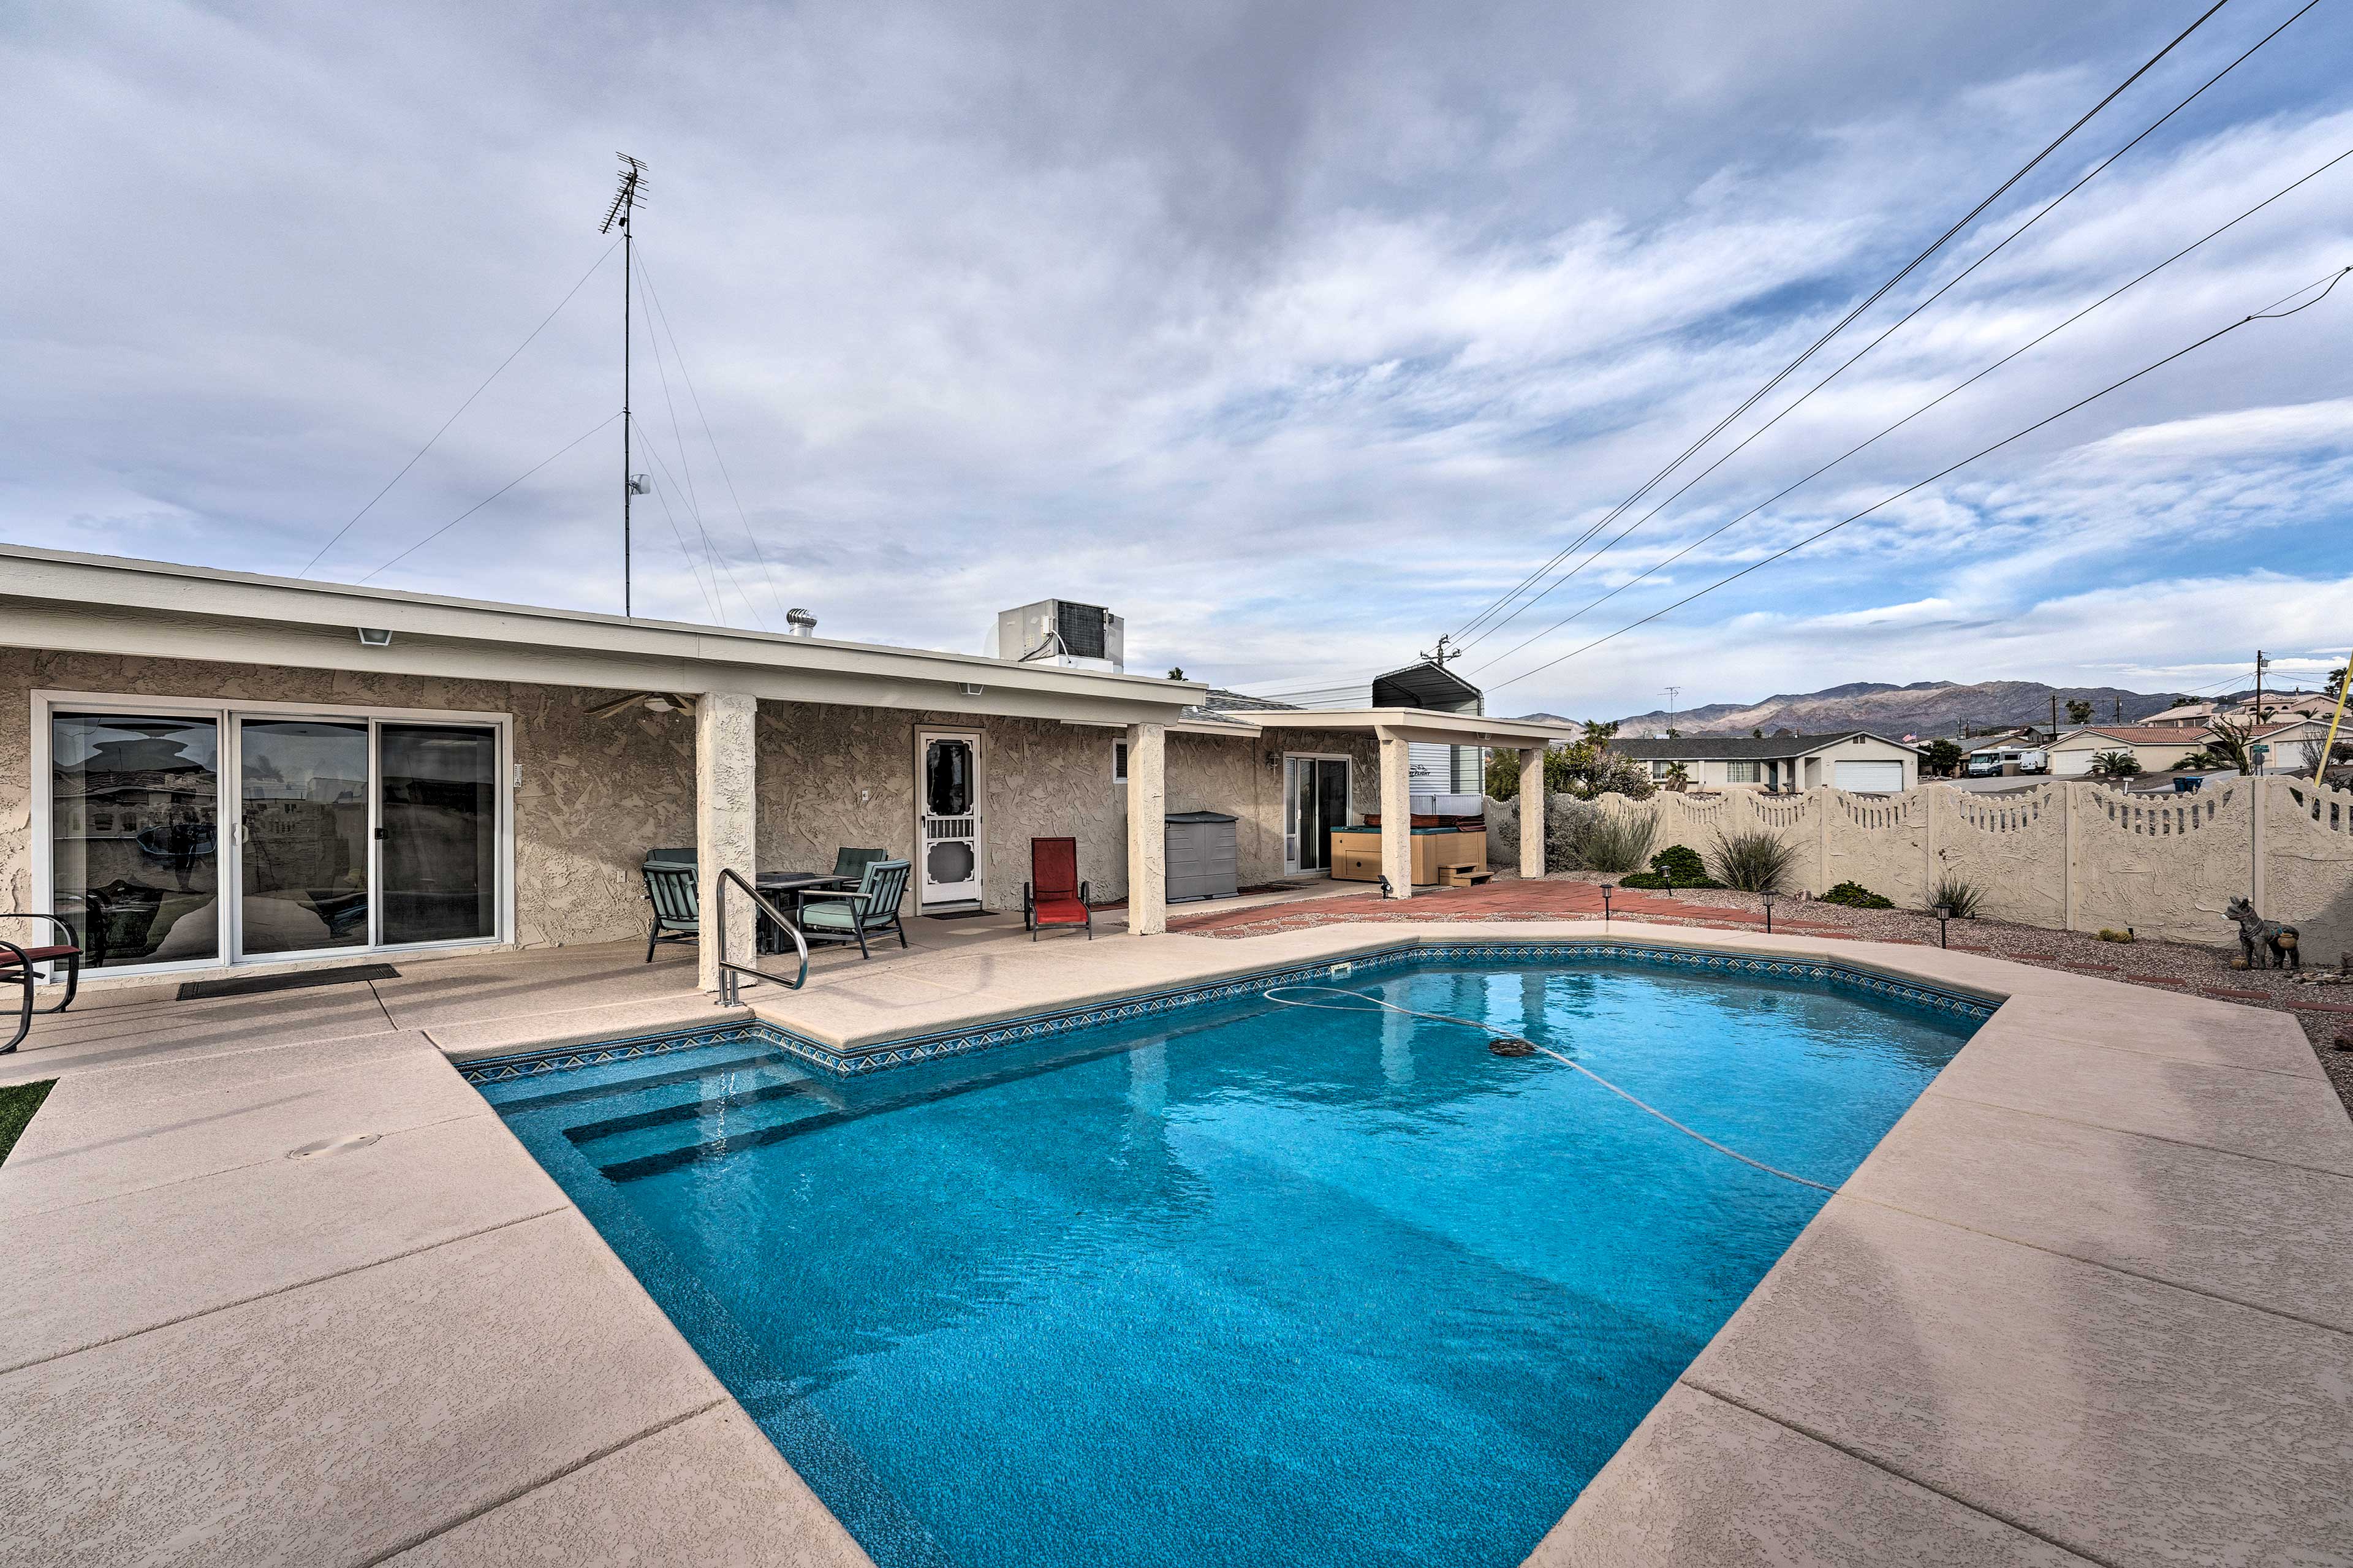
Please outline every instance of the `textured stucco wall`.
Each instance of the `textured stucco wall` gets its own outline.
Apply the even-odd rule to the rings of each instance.
[[[650,845],[693,843],[692,728],[684,717],[644,715],[596,721],[586,711],[621,694],[611,691],[0,648],[0,881],[13,908],[32,906],[29,750],[30,691],[38,689],[201,700],[241,700],[509,713],[514,720],[514,760],[522,770],[515,795],[517,937],[525,945],[614,940],[644,932],[643,897],[638,868]]]
[[[620,692],[0,648],[0,889],[12,907],[31,907],[30,691],[39,689],[211,700],[315,701],[324,707],[385,707],[511,714],[522,782],[515,791],[517,939],[525,946],[587,942],[640,937],[646,928],[639,866],[647,847],[695,843],[695,722],[684,714],[588,716]],[[1113,746],[1124,731],[1032,720],[765,702],[757,709],[757,864],[763,868],[829,869],[839,847],[878,846],[912,859],[914,847],[915,731],[928,726],[982,733],[985,895],[991,909],[1018,908],[1031,837],[1077,837],[1082,873],[1103,900],[1126,893],[1125,798],[1113,775]],[[1266,752],[1311,752],[1351,757],[1355,807],[1369,810],[1377,789],[1370,735],[1304,731],[1282,737],[1168,736],[1166,809],[1233,812],[1242,882],[1265,882],[1282,875],[1282,769],[1265,764]]]

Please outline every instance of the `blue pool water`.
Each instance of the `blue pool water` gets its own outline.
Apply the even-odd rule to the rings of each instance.
[[[1076,1568],[1112,1564],[1516,1564],[1825,1201],[1678,1134],[1553,1059],[1495,1058],[1474,1031],[1391,1014],[1292,1010],[1252,997],[849,1080],[813,1071],[754,1041],[484,1089],[799,1470],[883,1567]],[[1963,1043],[1973,1023],[1812,984],[1607,967],[1448,966],[1378,970],[1340,984],[1417,1009],[1481,1019],[1559,1050],[1700,1131],[1773,1166],[1836,1185]]]

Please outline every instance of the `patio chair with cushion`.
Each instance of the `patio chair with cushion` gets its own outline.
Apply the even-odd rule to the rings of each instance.
[[[8,911],[0,915],[0,921],[22,920],[47,922],[56,928],[58,942],[28,946],[0,939],[0,984],[14,983],[21,984],[23,995],[17,1024],[10,1040],[0,1047],[0,1055],[13,1052],[28,1034],[35,1013],[62,1013],[76,997],[82,950],[69,925],[57,916],[23,911]],[[37,1008],[34,1004],[39,965],[60,963],[65,966],[65,996],[51,1007]]]
[[[868,865],[891,859],[890,851],[880,848],[844,847],[839,849],[832,875],[835,879],[854,883],[860,880]]]
[[[1077,878],[1077,843],[1074,837],[1032,838],[1032,877],[1023,890],[1025,924],[1034,936],[1047,926],[1082,927],[1092,941],[1092,912],[1090,886]]]
[[[652,963],[657,944],[663,941],[699,942],[699,893],[697,867],[693,861],[659,860],[649,858],[642,868],[647,896],[652,913],[646,963]]]
[[[798,921],[804,940],[809,942],[856,942],[864,957],[871,957],[869,939],[896,933],[904,950],[909,944],[899,912],[911,869],[910,861],[887,859],[867,863],[855,890],[808,889],[797,890]]]

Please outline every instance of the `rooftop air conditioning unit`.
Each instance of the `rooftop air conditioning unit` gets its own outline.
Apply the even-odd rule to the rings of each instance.
[[[1124,620],[1103,606],[1050,599],[1000,613],[997,622],[994,656],[1013,662],[1036,663],[1116,673],[1124,671]]]

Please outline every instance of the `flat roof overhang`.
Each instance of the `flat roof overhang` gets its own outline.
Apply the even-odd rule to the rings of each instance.
[[[1413,742],[1516,750],[1569,742],[1576,737],[1568,725],[1535,721],[1512,720],[1409,708],[1369,708],[1352,710],[1250,710],[1246,718],[1261,731],[1300,730],[1357,731]]]
[[[628,690],[747,692],[762,700],[1123,723],[1176,723],[1185,707],[1207,697],[1204,684],[1021,664],[966,655],[439,596],[0,544],[0,647]],[[389,646],[362,647],[359,627],[390,631]]]

